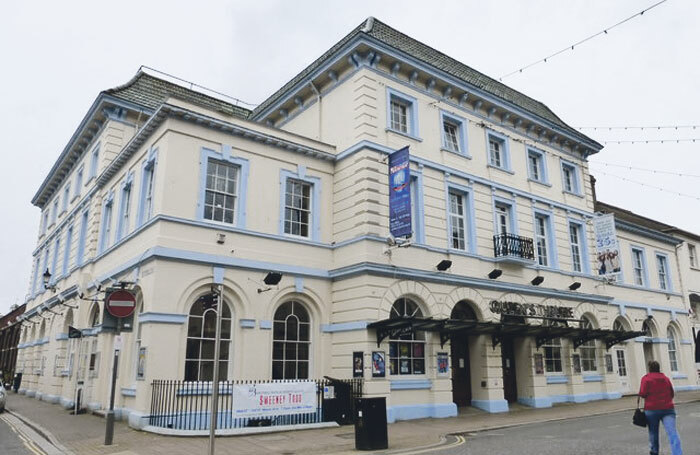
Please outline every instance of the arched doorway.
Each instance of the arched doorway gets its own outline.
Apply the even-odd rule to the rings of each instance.
[[[469,335],[461,333],[452,335],[451,342],[452,386],[453,400],[457,406],[470,406],[472,397],[471,382],[471,375],[469,349]],[[477,320],[476,314],[470,305],[467,301],[461,301],[456,304],[451,313],[450,319],[461,320]]]
[[[629,369],[627,363],[627,342],[623,342],[615,346],[614,351],[614,362],[616,366],[617,375],[621,394],[629,394],[631,390],[631,386],[629,373]],[[625,321],[622,317],[618,317],[613,324],[612,331],[623,332],[628,331]]]

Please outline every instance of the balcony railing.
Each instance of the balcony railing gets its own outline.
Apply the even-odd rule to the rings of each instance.
[[[533,240],[534,239],[507,233],[505,234],[493,235],[494,253],[495,257],[504,259],[511,258],[515,258],[519,260],[534,260],[534,249]]]

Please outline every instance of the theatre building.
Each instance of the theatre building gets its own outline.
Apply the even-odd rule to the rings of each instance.
[[[100,93],[31,202],[43,211],[16,367],[23,372],[21,392],[71,408],[79,388],[84,406],[103,411],[109,400],[112,354],[119,349],[116,407],[133,427],[153,429],[155,386],[164,380],[180,381],[175,396],[208,395],[213,374],[215,310],[208,301],[213,289],[223,288],[221,362],[220,378],[229,381],[313,380],[325,377],[361,380],[363,396],[386,397],[389,420],[454,416],[463,405],[505,413],[513,402],[543,408],[557,403],[612,399],[635,392],[648,359],[658,359],[678,391],[698,389],[689,308],[678,260],[679,236],[625,219],[610,225],[620,253],[598,261],[595,226],[600,217],[593,194],[587,159],[603,146],[567,125],[546,106],[370,17],[251,112],[142,70],[125,84]],[[400,184],[410,190],[411,234],[406,238],[390,236],[389,154],[408,146],[408,177]],[[105,289],[123,287],[136,295],[136,313],[119,338],[104,312]],[[69,326],[81,330],[82,338],[69,338]]]

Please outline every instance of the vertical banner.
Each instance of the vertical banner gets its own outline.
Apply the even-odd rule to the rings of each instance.
[[[364,352],[360,351],[354,351],[353,354],[353,377],[355,378],[364,377],[364,366],[363,362]]]
[[[604,276],[615,276],[621,272],[619,253],[619,244],[616,235],[614,214],[606,214],[598,216],[593,219],[594,229],[596,244],[596,267],[599,275]]]
[[[449,376],[449,371],[448,352],[437,352],[437,372],[438,376]]]
[[[389,193],[390,231],[394,237],[410,237],[412,233],[411,210],[410,176],[409,155],[409,147],[407,146],[389,155]]]

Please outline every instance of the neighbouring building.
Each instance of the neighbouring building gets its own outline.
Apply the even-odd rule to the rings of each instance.
[[[8,313],[0,317],[0,381],[4,384],[9,383],[14,376],[17,356],[17,349],[19,342],[21,330],[21,325],[17,319],[25,312],[26,304],[13,306]]]
[[[137,306],[131,332],[121,334],[116,406],[133,427],[151,426],[153,380],[184,380],[174,399],[193,394],[213,379],[213,312],[203,299],[216,285],[224,288],[220,378],[248,380],[350,378],[359,364],[364,396],[386,396],[389,420],[456,415],[460,406],[475,406],[490,412],[506,412],[513,401],[537,407],[618,397],[635,392],[648,359],[658,359],[678,390],[698,390],[690,308],[698,295],[691,286],[697,263],[692,234],[661,229],[646,219],[595,201],[587,160],[603,146],[566,124],[546,106],[370,17],[252,111],[141,71],[126,84],[100,93],[31,202],[43,211],[19,349],[18,369],[24,373],[22,393],[72,407],[79,386],[83,402],[92,410],[106,408],[115,333],[104,325],[104,289],[122,284],[136,292]],[[409,145],[413,235],[404,242],[389,237],[388,154]],[[598,212],[615,213],[622,273],[615,279],[598,277],[592,223]],[[83,338],[68,338],[69,326],[82,330]],[[267,286],[262,280],[281,273],[279,283]]]

